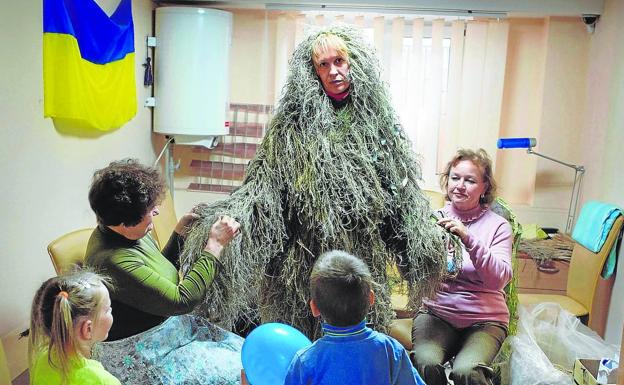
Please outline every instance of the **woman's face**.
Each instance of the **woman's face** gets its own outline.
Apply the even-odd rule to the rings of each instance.
[[[319,55],[314,62],[316,72],[319,77],[326,92],[337,94],[344,92],[349,88],[350,84],[348,80],[349,65],[347,60],[334,48],[330,48]]]
[[[487,183],[483,181],[483,173],[481,169],[470,160],[462,160],[450,169],[447,187],[447,193],[450,200],[457,210],[464,211],[473,209],[479,205],[480,197],[487,189]]]
[[[127,239],[136,240],[143,238],[147,233],[153,229],[153,217],[159,215],[159,206],[154,206],[153,208],[149,209],[142,219],[137,225],[131,226],[124,226],[126,231],[124,235]]]

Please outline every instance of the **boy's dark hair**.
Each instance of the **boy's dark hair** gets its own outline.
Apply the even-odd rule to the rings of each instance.
[[[343,251],[334,250],[322,254],[314,264],[310,278],[310,288],[311,296],[325,321],[333,326],[346,326],[355,325],[364,320],[369,310],[369,293],[373,284],[372,276],[366,264],[360,259]]]
[[[135,158],[111,162],[108,167],[95,171],[89,193],[89,199],[90,205],[97,217],[98,223],[108,226],[114,226],[122,224],[129,226],[137,225],[150,209],[162,201],[165,190],[165,183],[159,171],[155,168],[142,165]]]

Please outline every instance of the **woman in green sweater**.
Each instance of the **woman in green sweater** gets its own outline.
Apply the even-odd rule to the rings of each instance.
[[[108,342],[96,346],[96,355],[122,383],[141,384],[166,383],[183,383],[222,384],[237,383],[241,367],[240,358],[242,338],[210,324],[207,320],[188,314],[202,301],[219,265],[218,259],[222,251],[239,231],[239,225],[233,218],[221,217],[211,227],[209,237],[201,256],[185,274],[179,274],[179,255],[189,226],[198,216],[192,213],[185,214],[179,221],[166,246],[161,251],[151,235],[153,217],[159,214],[158,206],[165,192],[164,180],[156,169],[144,166],[134,160],[112,162],[108,167],[95,172],[89,194],[89,202],[97,217],[98,225],[91,237],[87,248],[86,263],[110,277],[114,288],[110,293],[116,321],[109,334]]]

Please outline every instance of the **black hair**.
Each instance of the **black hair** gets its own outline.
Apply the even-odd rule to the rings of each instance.
[[[122,224],[126,226],[134,226],[141,222],[146,213],[163,199],[165,188],[165,183],[159,171],[155,168],[142,165],[135,159],[124,160],[111,162],[108,167],[95,171],[89,193],[90,206],[97,216],[98,223],[108,226],[114,226]]]

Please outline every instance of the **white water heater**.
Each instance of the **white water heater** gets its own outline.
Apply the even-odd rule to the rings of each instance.
[[[213,147],[217,136],[229,134],[228,114],[229,106],[229,64],[232,24],[232,13],[214,9],[190,7],[161,7],[156,9],[155,23],[156,43],[154,58],[154,132],[173,136],[176,144],[192,144]]]

